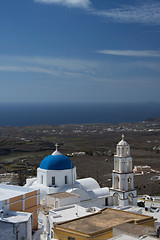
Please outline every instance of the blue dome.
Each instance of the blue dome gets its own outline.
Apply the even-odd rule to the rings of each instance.
[[[70,158],[66,157],[68,156],[62,155],[50,155],[46,157],[42,160],[42,161],[40,165],[41,170],[42,169],[49,170],[64,170],[74,168],[74,166],[70,159]]]

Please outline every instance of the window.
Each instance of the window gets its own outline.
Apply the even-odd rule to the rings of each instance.
[[[68,240],[75,240],[75,238],[73,237],[68,237]]]
[[[43,175],[41,175],[41,184],[43,184]]]
[[[108,198],[105,198],[105,206],[108,206]]]
[[[55,177],[53,175],[52,180],[52,185],[55,185]]]
[[[65,184],[67,184],[68,183],[67,178],[67,176],[65,176]]]

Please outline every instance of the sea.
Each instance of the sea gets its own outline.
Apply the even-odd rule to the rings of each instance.
[[[112,123],[114,124],[124,122],[132,122],[132,123],[144,121],[148,119],[160,118],[160,103],[151,102],[147,103],[0,103],[0,126],[21,126],[42,125],[40,124],[49,125],[72,124],[97,123]]]

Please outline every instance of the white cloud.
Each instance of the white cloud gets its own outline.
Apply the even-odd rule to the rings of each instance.
[[[64,79],[69,77],[67,76],[69,76],[75,79],[82,78],[83,80],[83,77],[88,78],[92,78],[95,74],[94,70],[99,68],[99,63],[95,61],[88,61],[76,59],[55,58],[39,57],[34,57],[12,56],[4,56],[0,55],[0,72],[18,72],[22,73],[24,72],[42,74],[59,77]]]
[[[68,84],[88,85],[93,84],[104,85],[108,84],[113,85],[116,83],[118,84],[126,82],[127,83],[130,78],[130,82],[134,83],[137,81],[141,81],[140,79],[145,78],[149,80],[147,81],[153,82],[154,78],[159,79],[159,62],[153,60],[149,62],[147,61],[142,61],[133,59],[133,61],[128,61],[126,58],[122,61],[115,61],[108,60],[102,61],[60,58],[37,57],[37,56],[30,57],[22,56],[6,56],[0,55],[0,72],[13,73],[11,78],[15,79],[14,73],[21,73],[21,78],[22,80],[24,75],[29,81],[31,75],[33,79],[44,79],[50,83],[55,82],[65,82]],[[137,56],[142,55],[143,50],[139,52]],[[138,51],[134,51],[134,56],[136,56]],[[117,55],[117,51],[109,50],[113,52]],[[148,55],[151,55],[151,51],[147,51]],[[152,55],[155,55],[154,51],[152,51]],[[132,53],[127,53],[127,57],[129,55]],[[3,79],[1,76],[0,83]],[[118,51],[121,52],[121,56],[123,51]],[[30,75],[26,75],[27,72]],[[151,74],[153,75],[154,72],[154,77]]]
[[[79,8],[87,9],[85,10],[90,14],[102,17],[106,19],[108,21],[124,23],[132,23],[151,24],[160,25],[160,1],[154,0],[148,0],[144,1],[140,0],[133,1],[133,5],[125,5],[119,4],[120,7],[114,8],[110,8],[103,10],[94,8],[93,4],[92,4],[91,0],[34,0],[34,2],[48,4],[55,4],[63,6]]]
[[[69,7],[84,8],[88,8],[91,4],[90,0],[33,0],[36,2],[47,4],[56,4]]]
[[[90,13],[96,15],[103,17],[110,21],[112,21],[124,23],[136,23],[149,24],[153,24],[160,25],[160,1],[138,1],[136,5],[132,6],[130,5],[126,5],[122,7],[104,10],[100,10],[94,9],[90,10]]]
[[[17,65],[0,65],[0,71],[3,72],[25,72],[40,73],[52,75],[58,75],[57,72],[52,70],[40,67],[23,66]]]
[[[140,57],[160,57],[160,51],[153,51],[147,50],[143,51],[133,50],[98,50],[100,51],[96,51],[99,53],[109,55],[125,56]]]

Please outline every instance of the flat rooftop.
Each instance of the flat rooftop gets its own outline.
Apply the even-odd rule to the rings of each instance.
[[[28,220],[32,214],[27,212],[23,212],[7,211],[6,214],[5,212],[3,217],[4,218],[0,217],[0,222],[15,223],[25,222],[28,221]]]
[[[136,223],[150,220],[154,219],[152,217],[138,214],[129,212],[125,212],[120,210],[111,209],[107,208],[109,209],[104,209],[100,211],[99,212],[89,216],[74,220],[59,224],[56,225],[56,228],[59,229],[59,227],[65,229],[83,233],[86,234],[95,234],[96,232],[110,230],[114,227],[123,223]]]
[[[81,206],[77,205],[71,205],[67,206],[50,210],[50,215],[53,219],[53,222],[62,222],[70,220],[75,219],[89,215],[90,215],[99,211],[100,209],[96,207],[91,208],[87,209]]]
[[[19,186],[10,185],[0,184],[0,201],[12,198],[20,195],[34,191],[36,190],[30,188]]]
[[[122,232],[123,234],[132,235],[133,237],[137,237],[140,238],[141,236],[145,236],[145,235],[149,236],[156,237],[156,229],[154,227],[144,226],[143,224],[143,226],[135,224],[124,223],[124,224],[119,225],[114,228],[113,232],[114,234],[114,230],[118,230]]]
[[[138,239],[139,240],[139,238],[135,237],[132,237],[124,234],[119,236],[118,236],[111,239],[112,240],[137,240]],[[155,238],[147,236],[143,239],[146,240],[155,240]]]

